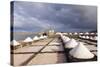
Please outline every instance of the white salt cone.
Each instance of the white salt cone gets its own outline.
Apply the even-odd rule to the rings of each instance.
[[[84,33],[87,35],[90,33],[88,32]]]
[[[44,38],[47,38],[47,36],[44,36]]]
[[[32,39],[34,40],[32,41],[39,40],[39,38],[40,37],[36,36]]]
[[[91,35],[90,39],[93,40],[93,37]]]
[[[75,39],[73,39],[69,40],[65,45],[65,48],[73,48],[78,45],[78,44]]]
[[[42,35],[41,34],[40,39],[44,39],[44,36]]]
[[[78,35],[77,31],[76,33],[75,31],[74,35]]]
[[[69,37],[64,37],[63,40],[64,43],[68,42],[70,39]]]
[[[86,39],[89,39],[89,36],[86,36]]]
[[[25,42],[29,42],[34,41],[29,37],[28,37],[23,41]]]
[[[94,54],[91,53],[83,44],[84,43],[79,42],[79,44],[69,52],[71,56],[75,57],[73,58],[84,59],[90,59],[94,57]]]
[[[21,44],[15,40],[14,39],[11,43],[11,45],[15,45],[14,46]]]
[[[84,36],[82,36],[82,38],[87,38]]]
[[[94,40],[97,40],[98,39],[96,35],[94,38]]]

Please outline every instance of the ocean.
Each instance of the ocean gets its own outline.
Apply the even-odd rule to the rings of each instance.
[[[19,32],[15,33],[14,31],[13,36],[11,36],[11,41],[14,40],[21,41],[19,40],[24,40],[28,37],[31,37],[32,38],[36,35],[38,34],[32,33],[17,33]]]

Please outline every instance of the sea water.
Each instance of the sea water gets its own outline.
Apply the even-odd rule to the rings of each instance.
[[[24,40],[28,37],[34,38],[33,37],[37,34],[31,33],[15,33],[15,32],[11,35],[14,35],[10,37],[12,37],[11,41],[14,40],[21,41],[19,40]]]

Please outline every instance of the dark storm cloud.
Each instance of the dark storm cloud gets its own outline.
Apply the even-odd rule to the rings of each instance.
[[[44,29],[46,29],[50,27],[54,28],[57,31],[71,32],[80,31],[87,31],[96,30],[97,24],[97,10],[96,6],[88,6],[74,5],[58,4],[42,3],[37,3],[27,2],[15,1],[14,4],[14,27],[15,31],[40,31]]]

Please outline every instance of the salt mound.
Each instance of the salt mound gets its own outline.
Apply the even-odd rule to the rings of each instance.
[[[62,39],[65,44],[67,42],[71,39],[69,37],[63,36]]]
[[[93,39],[92,35],[89,39],[93,40]]]
[[[89,36],[84,37],[87,39],[89,39]]]
[[[75,31],[74,35],[78,35],[77,31],[76,33]]]
[[[21,44],[19,43],[15,40],[14,39],[11,43],[11,45],[15,45],[14,46]]]
[[[65,45],[66,48],[73,48],[78,44],[75,39],[72,39],[68,41]]]
[[[94,54],[93,54],[84,46],[82,42],[79,42],[79,44],[69,52],[71,56],[76,57],[74,58],[85,59],[89,59],[94,57]]]
[[[82,36],[82,38],[85,38],[85,36]]]
[[[63,34],[59,32],[57,32],[56,35],[64,36],[63,35]]]
[[[47,36],[44,36],[44,38],[47,38]]]
[[[42,35],[41,34],[40,39],[44,39],[44,36]]]
[[[94,38],[94,40],[97,40],[98,39],[96,35]]]
[[[29,42],[34,41],[29,37],[28,37],[23,41],[25,42]]]
[[[39,38],[40,37],[36,36],[32,39],[35,41],[35,40],[39,40]]]
[[[90,33],[88,32],[84,33],[87,35]]]

